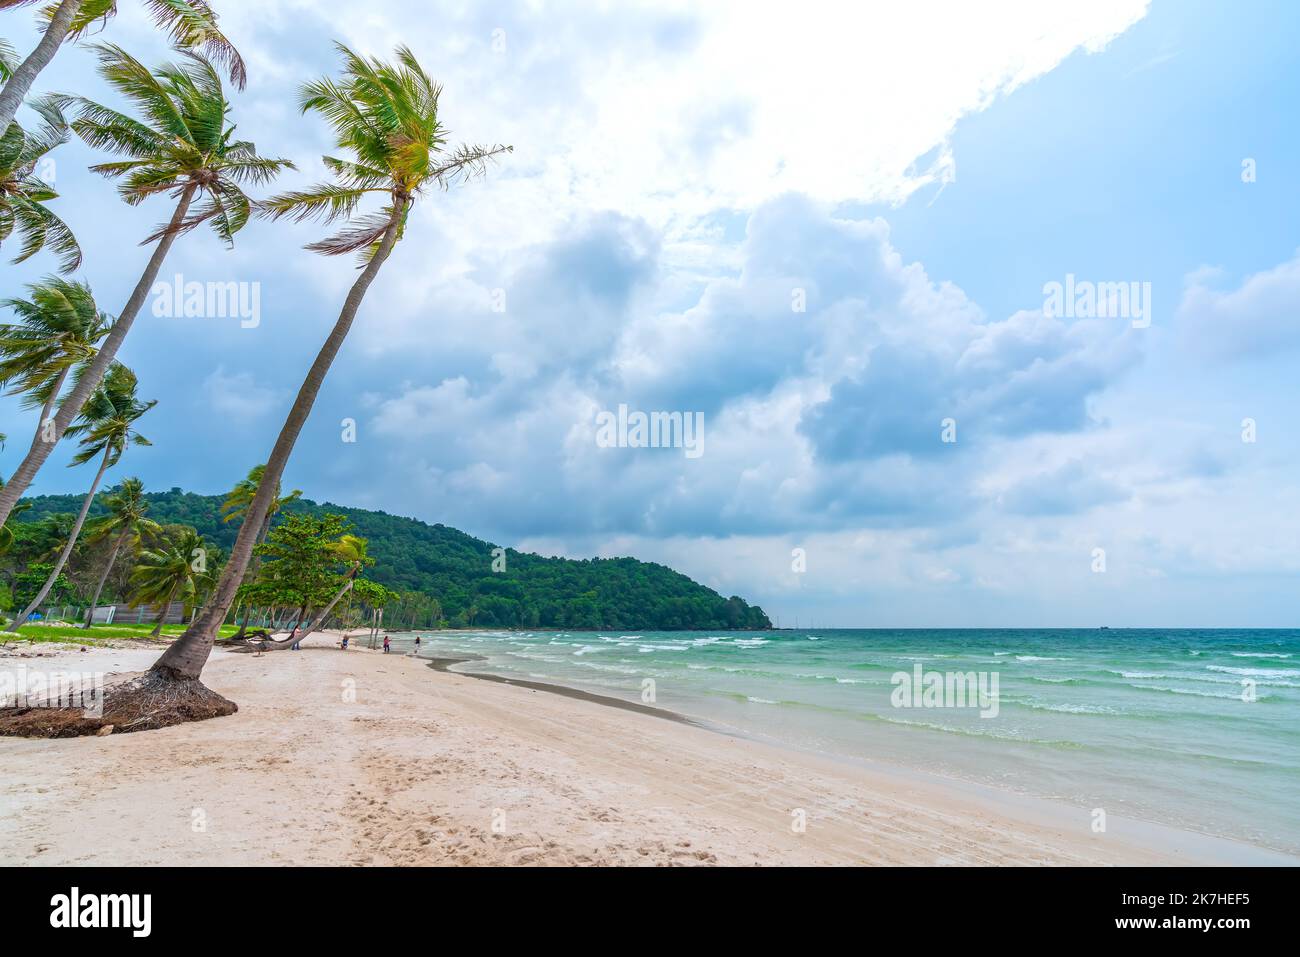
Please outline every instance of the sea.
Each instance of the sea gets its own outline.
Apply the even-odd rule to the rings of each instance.
[[[923,771],[1300,855],[1300,630],[1090,629],[823,629],[749,632],[497,631],[422,631],[421,657],[470,658],[451,669],[549,683],[670,710],[711,727],[837,758]],[[394,637],[394,651],[411,651],[414,632]]]

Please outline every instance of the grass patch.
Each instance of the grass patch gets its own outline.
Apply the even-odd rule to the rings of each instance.
[[[75,625],[59,625],[29,624],[17,629],[18,639],[5,636],[7,641],[22,640],[33,643],[64,643],[93,645],[111,639],[149,638],[155,625],[149,623],[127,625],[112,625],[94,624],[87,630]],[[186,626],[179,625],[165,625],[162,632],[164,637],[178,637]],[[233,625],[222,625],[218,637],[225,637],[234,633],[238,629]]]

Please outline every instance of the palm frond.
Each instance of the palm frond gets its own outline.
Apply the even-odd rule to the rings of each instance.
[[[351,216],[366,193],[384,191],[373,188],[351,188],[326,184],[319,184],[306,191],[294,191],[274,196],[258,203],[258,213],[274,221],[286,216],[297,222],[318,218],[327,223]]]
[[[272,220],[287,216],[297,221],[354,219],[367,192],[387,193],[388,203],[382,212],[362,215],[334,234],[305,247],[330,256],[359,251],[367,262],[396,215],[400,239],[411,202],[424,186],[433,183],[444,189],[485,172],[490,162],[513,148],[505,145],[465,145],[449,149],[437,114],[441,88],[428,76],[408,46],[397,47],[395,64],[360,55],[338,42],[336,47],[344,63],[340,79],[327,77],[307,83],[299,91],[299,108],[320,114],[333,129],[337,146],[351,157],[325,156],[323,162],[336,181],[306,190],[281,194],[258,205],[258,213]]]
[[[232,83],[241,90],[245,87],[247,78],[246,67],[238,51],[219,29],[217,15],[204,0],[144,0],[145,5],[153,17],[156,24],[167,31],[173,44],[182,49],[200,51],[209,60],[225,68]]]

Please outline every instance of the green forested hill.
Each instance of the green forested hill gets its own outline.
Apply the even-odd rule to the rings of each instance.
[[[401,594],[416,593],[436,599],[451,626],[619,629],[758,629],[772,627],[762,610],[738,597],[727,598],[662,565],[626,558],[579,560],[551,558],[506,549],[504,572],[492,571],[494,545],[449,527],[375,511],[298,500],[287,505],[286,511],[344,514],[355,526],[355,533],[369,540],[369,554],[377,560],[366,576]],[[161,523],[192,525],[206,540],[229,552],[238,526],[221,522],[222,496],[203,496],[176,489],[147,494],[151,518]],[[51,495],[26,499],[32,507],[20,516],[21,522],[36,522],[56,514],[74,513],[80,506],[79,495]],[[91,515],[104,511],[97,499]]]

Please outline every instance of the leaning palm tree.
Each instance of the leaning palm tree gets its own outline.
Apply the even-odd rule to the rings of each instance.
[[[252,468],[244,479],[240,480],[228,495],[221,507],[224,523],[244,520],[255,497],[265,471],[265,463]],[[302,491],[295,489],[286,496],[280,497],[280,489],[277,483],[275,495],[259,530],[254,545],[258,545],[265,541],[275,514],[286,504],[301,497]],[[245,581],[255,580],[261,557],[255,553],[245,574]],[[241,640],[247,631],[247,615],[231,640]],[[236,605],[236,620],[240,614]]]
[[[290,639],[274,642],[267,646],[273,648],[291,647],[295,643],[305,638],[321,627],[340,600],[352,590],[363,567],[374,564],[374,559],[368,556],[366,539],[350,534],[344,534],[336,541],[329,544],[328,548],[331,558],[347,566],[347,570],[344,574],[344,582],[326,606],[295,636],[291,630]]]
[[[152,637],[159,638],[172,602],[181,601],[187,606],[196,601],[203,587],[210,560],[215,561],[215,553],[206,546],[201,536],[193,528],[184,528],[177,536],[165,538],[155,546],[142,550],[130,578],[133,589],[132,605],[149,604],[159,609]]]
[[[100,464],[67,539],[47,580],[16,621],[23,624],[45,598],[63,570],[75,546],[104,473],[119,461],[128,445],[151,445],[149,441],[135,430],[136,422],[155,405],[156,401],[141,402],[137,397],[137,382],[135,374],[118,362],[111,370],[85,410],[80,421],[68,431],[83,435],[80,442],[81,449],[73,458],[71,465],[81,465],[98,457]]]
[[[93,544],[112,539],[112,544],[104,568],[98,580],[82,628],[90,629],[93,621],[93,614],[106,582],[116,563],[121,549],[129,543],[139,544],[145,535],[157,536],[163,527],[147,517],[148,503],[144,497],[142,481],[137,478],[125,478],[117,489],[106,496],[104,502],[108,510],[107,514],[91,522],[87,527],[87,543]]]
[[[64,40],[76,40],[100,26],[117,13],[117,0],[56,0],[44,10],[46,21],[42,38],[29,56],[19,63],[10,46],[7,51],[9,61],[3,73],[4,86],[0,93],[0,130],[5,129],[13,120],[21,103],[31,89],[38,74],[51,62]],[[142,0],[159,28],[165,30],[172,44],[179,48],[200,50],[211,59],[227,68],[232,82],[242,89],[246,80],[246,71],[240,54],[218,29],[216,14],[205,0]],[[41,0],[0,0],[0,10],[37,3]]]
[[[118,193],[130,206],[165,192],[177,200],[171,219],[142,242],[157,242],[146,268],[95,357],[54,416],[50,442],[42,442],[29,452],[0,494],[0,525],[29,485],[53,447],[102,379],[145,301],[176,237],[206,222],[228,246],[250,217],[251,203],[240,184],[268,182],[282,169],[292,165],[286,160],[259,157],[252,142],[234,140],[220,78],[206,58],[190,53],[182,64],[166,65],[153,73],[117,46],[99,45],[100,74],[139,109],[145,119],[138,120],[80,97],[61,96],[51,101],[77,114],[71,128],[86,142],[128,158],[91,167],[92,171],[122,179]]]
[[[39,442],[49,427],[51,413],[70,373],[84,368],[96,353],[99,342],[108,332],[112,320],[97,309],[90,287],[84,283],[51,277],[40,283],[28,285],[30,299],[6,299],[0,304],[14,311],[17,321],[0,325],[0,387],[6,387],[9,394],[22,394],[27,406],[41,405],[41,415],[33,443]]]
[[[0,135],[0,247],[13,235],[20,244],[14,262],[24,261],[46,247],[58,256],[60,271],[69,272],[79,267],[82,257],[80,248],[70,228],[45,205],[59,195],[38,173],[52,150],[67,140],[68,132],[62,116],[52,104],[45,102],[35,106],[42,118],[41,126],[32,131],[25,131],[16,123],[10,124]]]
[[[324,380],[347,335],[367,291],[404,230],[411,204],[427,187],[446,187],[485,170],[488,161],[512,148],[502,145],[449,147],[438,109],[440,89],[427,75],[408,48],[398,47],[396,65],[358,55],[339,43],[344,65],[342,80],[324,79],[304,85],[300,94],[300,109],[320,113],[333,127],[338,148],[351,153],[354,159],[324,158],[325,166],[334,174],[335,182],[272,198],[261,205],[261,213],[271,218],[347,220],[341,231],[306,248],[329,255],[359,253],[364,267],[352,286],[334,326],[308,372],[269,457],[258,491],[248,510],[216,592],[203,613],[159,659],[151,671],[161,679],[197,682],[251,558],[256,532],[267,514],[289,457]],[[361,203],[373,194],[386,200],[380,211],[355,217]]]

